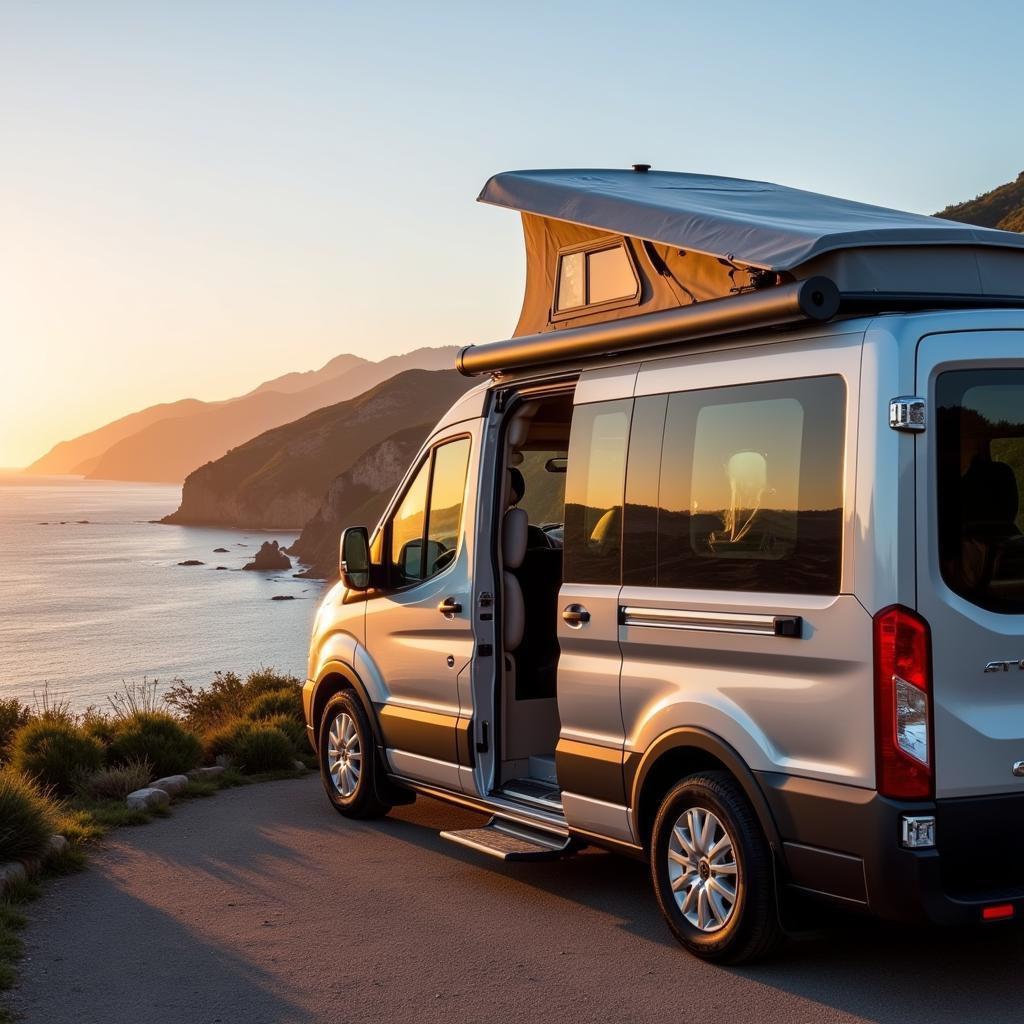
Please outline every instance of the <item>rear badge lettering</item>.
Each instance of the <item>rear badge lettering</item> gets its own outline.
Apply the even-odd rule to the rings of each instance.
[[[987,663],[984,670],[985,673],[1002,672],[1008,672],[1012,670],[1019,670],[1024,671],[1024,659],[1019,660],[1001,661],[992,661]]]

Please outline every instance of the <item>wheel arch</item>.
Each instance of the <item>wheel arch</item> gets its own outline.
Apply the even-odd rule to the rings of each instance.
[[[782,842],[767,801],[753,773],[735,749],[724,740],[709,731],[695,727],[679,727],[663,733],[640,755],[636,755],[632,766],[628,756],[625,763],[627,791],[630,795],[638,841],[647,849],[659,804],[671,786],[687,775],[703,770],[725,770],[739,784],[752,806],[771,847],[777,857],[782,857]]]
[[[374,735],[374,740],[379,747],[383,744],[383,739],[375,710],[365,685],[352,667],[341,661],[331,661],[324,665],[317,680],[312,699],[311,706],[310,724],[319,743],[320,727],[324,711],[331,698],[342,691],[349,690],[354,692],[362,705]]]

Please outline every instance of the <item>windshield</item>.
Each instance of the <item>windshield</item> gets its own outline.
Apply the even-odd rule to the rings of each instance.
[[[1024,513],[1020,504],[1024,485],[1024,370],[981,369],[942,373],[937,382],[938,519],[941,572],[950,588],[980,607],[1003,613],[1024,613]]]

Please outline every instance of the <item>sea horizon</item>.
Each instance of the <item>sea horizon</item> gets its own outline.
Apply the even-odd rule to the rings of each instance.
[[[276,540],[284,547],[295,541],[297,531],[171,525],[155,522],[179,506],[181,485],[83,479],[76,476],[45,476],[0,468],[0,570],[7,586],[0,588],[0,699],[14,697],[31,705],[46,701],[69,701],[76,712],[105,702],[125,684],[154,683],[161,694],[178,678],[196,686],[208,685],[218,670],[245,673],[264,666],[303,677],[311,622],[325,586],[322,581],[294,578],[301,565],[277,572],[242,571],[264,540]]]

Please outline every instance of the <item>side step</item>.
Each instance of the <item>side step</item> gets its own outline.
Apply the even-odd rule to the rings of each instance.
[[[570,851],[571,840],[568,836],[563,837],[493,817],[485,827],[441,832],[440,837],[505,861],[546,860],[555,859]]]

